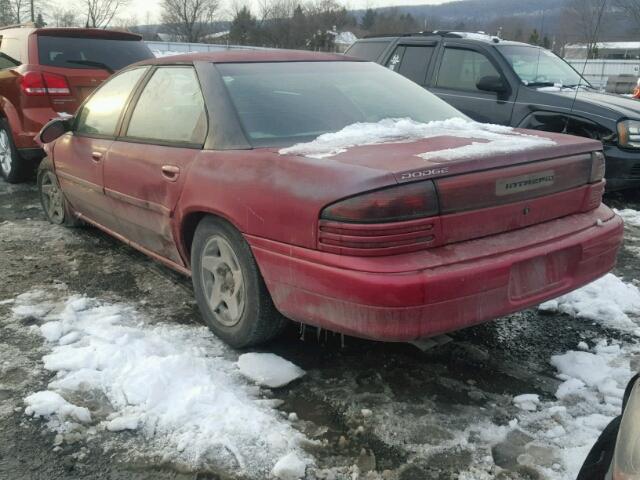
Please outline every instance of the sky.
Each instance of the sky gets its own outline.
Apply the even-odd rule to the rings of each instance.
[[[148,15],[151,23],[157,23],[160,19],[160,0],[131,0],[128,6],[121,16],[127,18],[136,17],[139,23],[146,23]],[[408,5],[431,4],[436,4],[445,3],[452,0],[336,0],[340,3],[351,9],[357,9],[371,7]],[[62,8],[69,8],[69,0],[54,0],[52,3]],[[240,0],[241,3],[245,3],[251,7],[257,8],[258,0]],[[231,0],[221,0],[222,4],[221,7],[224,11],[228,6]],[[301,0],[301,4],[305,1]]]

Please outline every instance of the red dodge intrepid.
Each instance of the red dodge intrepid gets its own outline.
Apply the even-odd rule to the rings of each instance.
[[[357,336],[388,341],[410,341],[459,329],[537,304],[589,283],[612,268],[624,233],[621,219],[602,203],[604,164],[600,143],[583,138],[476,124],[414,83],[378,65],[336,55],[286,51],[229,51],[152,59],[130,66],[108,80],[85,101],[73,119],[51,121],[39,134],[48,156],[40,166],[38,181],[43,208],[51,222],[71,226],[83,221],[92,224],[186,275],[191,275],[201,313],[213,332],[236,348],[271,340],[289,319]]]

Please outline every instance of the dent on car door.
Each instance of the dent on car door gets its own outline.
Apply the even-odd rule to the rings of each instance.
[[[114,229],[116,223],[110,206],[104,194],[103,175],[103,167],[108,151],[114,140],[125,105],[146,69],[140,68],[121,73],[102,86],[83,106],[78,113],[72,131],[66,134],[55,143],[54,158],[58,179],[65,194],[75,211],[106,228]]]
[[[176,247],[172,232],[171,217],[182,189],[187,170],[202,149],[207,131],[207,117],[200,85],[194,68],[190,66],[168,66],[155,69],[127,114],[122,136],[112,144],[104,166],[105,192],[119,222],[119,232],[138,246],[178,264],[183,264]]]
[[[487,55],[479,51],[466,48],[446,46],[442,54],[436,77],[430,89],[444,100],[476,121],[509,125],[514,105],[513,93],[510,88],[507,81]],[[500,77],[508,90],[500,93],[481,90],[477,86],[479,81],[487,77]]]

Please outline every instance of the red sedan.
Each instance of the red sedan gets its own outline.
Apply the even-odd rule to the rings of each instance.
[[[53,120],[40,134],[49,157],[40,166],[38,181],[44,211],[53,223],[71,225],[87,221],[193,279],[195,295],[205,321],[217,335],[238,348],[273,339],[288,319],[362,337],[391,341],[411,341],[473,325],[553,298],[594,280],[612,268],[622,240],[623,221],[602,203],[604,164],[600,143],[589,139],[478,124],[412,82],[380,66],[337,55],[282,51],[232,51],[151,59],[126,68],[106,82],[81,106],[73,120]]]

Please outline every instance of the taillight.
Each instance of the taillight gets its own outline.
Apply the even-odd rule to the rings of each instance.
[[[54,74],[45,72],[44,71],[43,76],[45,85],[48,93],[51,95],[61,96],[70,95],[71,93],[67,80],[64,76]]]
[[[604,178],[605,174],[605,157],[603,151],[595,151],[597,152],[592,152],[591,156],[592,162],[591,167],[591,171],[589,183],[596,183],[600,181]]]
[[[20,86],[25,95],[32,96],[43,96],[47,94],[57,96],[64,96],[72,94],[65,76],[45,72],[44,73],[31,71],[25,73],[20,80]]]
[[[321,219],[342,222],[367,223],[396,222],[437,215],[439,211],[438,200],[434,183],[431,180],[386,188],[359,195],[339,201],[325,208],[321,214]]]
[[[27,95],[32,96],[42,96],[46,94],[46,89],[44,84],[44,80],[40,72],[27,72],[21,77],[20,84],[21,88],[23,92]]]

